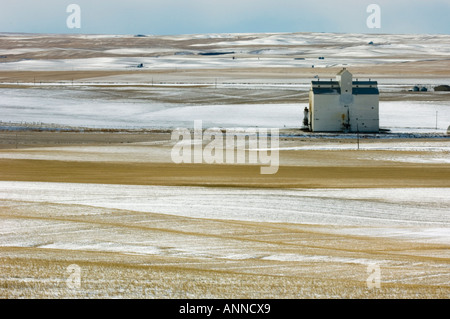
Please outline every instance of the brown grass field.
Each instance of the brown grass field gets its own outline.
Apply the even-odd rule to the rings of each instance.
[[[409,164],[386,166],[366,166],[362,167],[348,166],[281,166],[275,175],[260,175],[260,166],[252,165],[221,165],[199,164],[147,163],[114,163],[51,161],[42,160],[0,160],[2,171],[1,176],[3,181],[23,181],[64,182],[110,184],[137,185],[186,186],[241,187],[274,188],[325,188],[392,187],[450,187],[450,166],[443,164],[428,165],[414,164]]]

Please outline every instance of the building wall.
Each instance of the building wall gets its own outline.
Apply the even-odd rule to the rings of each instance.
[[[311,127],[312,131],[321,131],[325,132],[342,131],[342,120],[341,116],[344,109],[339,103],[339,95],[335,94],[314,94],[313,92],[309,92],[312,97],[312,101],[310,109],[310,119]]]
[[[348,71],[346,70],[341,71],[336,77],[336,79],[339,83],[341,88],[341,94],[347,94],[351,95],[352,93],[352,74]]]
[[[342,96],[338,94],[315,94],[310,90],[310,122],[312,131],[331,132],[349,131],[350,132],[379,132],[379,108],[378,95],[353,95],[351,100],[342,99]]]
[[[359,95],[354,97],[354,103],[350,107],[350,131],[353,132],[359,131],[360,132],[379,132],[379,99],[378,95]]]

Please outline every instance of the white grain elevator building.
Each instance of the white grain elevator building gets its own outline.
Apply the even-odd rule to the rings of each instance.
[[[348,70],[344,68],[336,76],[336,80],[324,81],[319,80],[312,81],[309,96],[309,127],[311,131],[320,132],[379,132],[379,91],[376,81],[353,81],[353,76]]]

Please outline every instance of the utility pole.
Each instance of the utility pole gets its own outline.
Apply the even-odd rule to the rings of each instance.
[[[357,150],[361,149],[360,148],[359,134],[359,130],[358,123],[357,121]]]
[[[436,126],[435,127],[437,131],[438,128],[438,111],[436,111]]]

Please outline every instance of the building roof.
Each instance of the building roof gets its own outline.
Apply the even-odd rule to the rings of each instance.
[[[314,94],[341,94],[340,82],[336,81],[330,80],[323,81],[317,80],[315,81],[311,81],[311,89]],[[352,95],[378,95],[379,91],[377,87],[377,81],[367,81],[352,81]]]
[[[340,86],[338,81],[323,81],[317,80],[319,81],[313,81],[311,82],[313,86],[338,86],[338,87]]]
[[[377,81],[360,81],[356,80],[358,81],[353,81],[353,85],[365,85],[369,86],[371,85],[376,86],[378,84]]]
[[[315,94],[335,94],[340,95],[341,91],[340,87],[332,87],[334,88],[328,87],[313,87],[311,91]],[[355,95],[379,95],[379,90],[376,88],[353,88],[352,90],[352,94]]]
[[[340,95],[341,94],[341,90],[340,87],[330,88],[332,87],[313,87],[312,90],[314,94],[336,94]]]
[[[378,95],[379,93],[379,92],[378,88],[366,88],[368,87],[362,88],[357,88],[353,87],[352,92],[353,95]]]
[[[337,94],[337,95],[341,94],[341,89],[339,85],[335,84],[333,86],[324,84],[326,85],[314,85],[310,88],[314,94]],[[377,87],[355,87],[355,85],[352,89],[352,94],[355,95],[379,95],[379,91]]]
[[[325,85],[323,86],[330,85],[338,85],[339,87],[339,83],[338,81],[328,80],[320,81],[322,80],[318,80],[316,81],[312,81],[310,82],[314,85]],[[352,81],[353,86],[358,85],[364,85],[371,86],[369,85],[377,86],[378,82],[376,81],[363,81],[355,80],[357,81]]]
[[[337,75],[341,75],[345,72],[349,72],[350,73],[346,68],[343,68],[342,70],[337,73]]]

